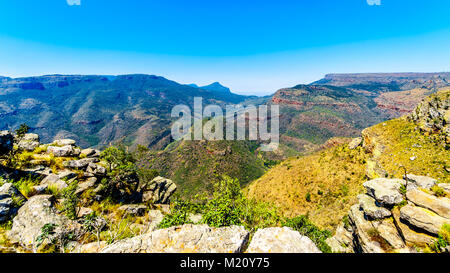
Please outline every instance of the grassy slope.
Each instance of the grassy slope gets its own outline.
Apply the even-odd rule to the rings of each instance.
[[[246,189],[246,195],[251,198],[272,203],[279,207],[286,216],[294,216],[309,213],[311,220],[322,228],[333,228],[339,223],[351,205],[355,203],[357,194],[363,192],[362,184],[366,181],[366,168],[370,162],[377,161],[386,172],[388,177],[402,177],[403,171],[399,165],[405,166],[409,173],[432,176],[442,182],[450,182],[450,175],[443,167],[450,167],[450,152],[441,144],[415,130],[416,126],[405,118],[400,118],[376,125],[365,130],[366,142],[375,143],[377,148],[368,151],[360,147],[354,150],[349,150],[346,145],[341,145],[304,157],[292,158],[272,169],[261,178],[251,183]],[[409,158],[416,156],[415,161]],[[307,197],[309,192],[310,197],[308,202]]]

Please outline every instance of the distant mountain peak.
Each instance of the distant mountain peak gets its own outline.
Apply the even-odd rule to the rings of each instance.
[[[218,82],[217,82],[212,83],[212,84],[200,87],[202,89],[203,89],[214,92],[229,93],[231,93],[231,90],[227,87],[224,86]]]

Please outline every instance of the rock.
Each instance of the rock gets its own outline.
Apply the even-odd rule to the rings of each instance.
[[[375,198],[377,202],[384,206],[390,206],[395,205],[400,203],[404,200],[403,196],[400,192],[400,187],[406,183],[404,180],[396,179],[377,178],[373,180],[368,181],[363,184],[367,191],[367,194]]]
[[[94,177],[87,179],[85,182],[81,183],[79,183],[75,192],[75,194],[80,194],[90,189],[92,189],[96,186],[97,180],[95,177]]]
[[[149,211],[148,212],[148,220],[150,223],[150,227],[149,225],[150,230],[153,230],[157,228],[157,227],[162,221],[164,217],[164,216],[161,211],[157,210],[151,210]]]
[[[75,248],[72,252],[73,253],[98,253],[99,251],[107,246],[107,242],[105,241],[101,241],[99,242],[94,242],[82,245]]]
[[[69,139],[58,139],[60,140],[56,140],[52,143],[55,145],[60,146],[75,146],[76,142],[75,140]]]
[[[356,149],[357,147],[361,146],[361,145],[363,141],[362,137],[357,137],[359,138],[354,138],[349,144],[348,146],[350,150]]]
[[[418,228],[426,231],[432,234],[438,235],[441,229],[444,224],[450,224],[450,220],[445,218],[441,217],[433,212],[424,208],[412,206],[413,205],[408,205],[400,208],[400,217],[401,219]]]
[[[0,156],[3,155],[8,154],[13,148],[14,138],[12,134],[8,131],[0,131]]]
[[[409,190],[406,195],[408,201],[410,201],[416,205],[430,210],[438,214],[439,216],[450,219],[450,199],[445,197],[441,198],[436,197],[430,194],[429,194],[417,189]]]
[[[93,213],[94,212],[91,208],[81,207],[79,209],[78,207],[78,212],[77,216],[80,218],[82,218]]]
[[[89,157],[99,157],[100,155],[100,151],[95,149],[93,149],[87,148],[89,149],[85,149],[81,150],[80,156]]]
[[[408,246],[415,246],[424,247],[428,245],[433,243],[435,240],[435,238],[424,233],[418,232],[414,230],[400,219],[400,209],[395,207],[392,211],[394,222],[398,230]]]
[[[74,172],[68,170],[64,170],[64,171],[58,173],[58,177],[61,179],[64,179],[69,180],[75,178],[77,178],[78,174]]]
[[[37,195],[38,194],[43,194],[47,191],[48,187],[48,185],[37,185],[39,186],[34,186],[33,188]]]
[[[191,222],[195,224],[199,224],[202,220],[203,216],[202,214],[191,214],[193,213],[189,214],[188,218]]]
[[[92,163],[89,163],[88,168],[87,166],[86,172],[93,174],[95,176],[104,176],[108,173],[107,172],[106,168],[100,165]]]
[[[366,215],[372,219],[381,219],[392,216],[391,215],[391,211],[383,207],[378,206],[375,199],[365,194],[360,194],[362,195],[358,195],[358,199],[360,207],[364,212]]]
[[[429,177],[413,175],[414,174],[407,174],[406,178],[405,175],[404,178],[407,179],[407,188],[408,190],[412,189],[419,188],[429,189],[436,185],[437,181],[438,180]]]
[[[32,151],[38,147],[40,146],[39,137],[37,134],[33,134],[29,133],[27,134],[25,134],[20,140],[17,145],[19,150]]]
[[[156,204],[167,204],[171,195],[176,191],[177,187],[175,183],[172,180],[161,177],[156,177],[145,187],[143,197],[143,201],[146,202],[150,201]]]
[[[26,200],[26,199],[12,183],[7,183],[0,187],[0,224],[10,219],[17,213],[18,209]]]
[[[327,239],[326,242],[330,247],[333,253],[354,253],[354,248],[355,248],[353,240],[353,233],[345,228],[344,224],[340,224],[336,229],[335,234],[333,237]]]
[[[58,190],[62,190],[68,187],[67,183],[59,178],[59,176],[55,174],[50,174],[41,181],[40,185],[46,185],[47,187],[51,187],[53,186],[57,188]]]
[[[118,210],[123,212],[128,215],[137,216],[143,216],[147,210],[147,206],[143,205],[124,205],[120,207],[119,206]]]
[[[74,155],[74,149],[72,146],[68,145],[60,147],[56,146],[49,146],[47,149],[47,153],[53,154],[56,157],[70,157]]]
[[[385,251],[381,246],[379,242],[373,241],[371,234],[375,229],[371,222],[365,219],[363,211],[361,211],[359,205],[355,205],[350,208],[349,218],[350,222],[353,227],[354,233],[356,235],[358,247],[359,247],[361,252],[366,253],[384,253]]]
[[[241,226],[234,226],[219,228],[213,228],[206,225],[185,225],[153,231],[149,233],[114,243],[108,246],[101,251],[103,253],[237,253],[242,251],[249,237],[249,233]]]
[[[448,195],[450,196],[450,183],[441,183],[437,185],[442,188],[447,194]]]
[[[302,235],[298,232],[286,227],[281,228],[277,227],[273,227],[271,228],[259,229],[254,235],[247,250],[248,253],[322,253],[313,242],[307,237]]]
[[[374,221],[372,222],[373,226],[378,230],[379,236],[386,240],[387,243],[394,249],[401,249],[405,247],[406,246],[394,223],[392,218],[386,218],[388,219],[384,219],[381,221]]]
[[[86,158],[84,159],[67,161],[63,162],[63,166],[68,168],[79,169],[85,169],[91,163],[99,162],[98,161],[98,159],[92,158]]]
[[[52,238],[56,238],[62,234],[74,231],[77,227],[76,223],[70,220],[66,217],[57,213],[57,212],[53,205],[54,198],[50,195],[38,195],[30,198],[19,210],[17,215],[13,220],[13,224],[12,228],[8,233],[9,239],[14,243],[18,243],[27,247],[31,247],[35,250],[38,246],[37,238],[42,234],[42,227],[47,224],[53,224],[55,228]]]

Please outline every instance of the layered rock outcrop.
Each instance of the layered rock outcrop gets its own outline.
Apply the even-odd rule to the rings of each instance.
[[[450,225],[450,198],[436,196],[430,189],[432,178],[409,175],[412,179],[407,181],[398,179],[376,179],[364,183],[367,193],[358,197],[359,204],[352,206],[348,216],[348,222],[338,227],[335,236],[326,240],[335,252],[354,252],[373,253],[396,252],[415,252],[434,243],[445,225]]]

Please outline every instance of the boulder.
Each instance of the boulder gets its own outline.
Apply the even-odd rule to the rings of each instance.
[[[69,145],[65,145],[67,146],[58,147],[60,146],[49,146],[47,149],[47,153],[53,154],[56,157],[69,157],[74,156],[74,154],[75,152],[73,147]]]
[[[167,204],[172,194],[176,191],[177,187],[175,183],[172,180],[161,177],[156,177],[143,189],[144,193],[143,194],[143,201],[146,202],[150,201],[156,204]]]
[[[67,161],[63,162],[63,166],[68,168],[77,169],[83,169],[87,168],[89,164],[98,162],[98,159],[92,158],[83,158],[85,159]]]
[[[213,228],[206,225],[185,225],[174,227],[152,231],[152,232],[135,237],[119,241],[108,246],[101,251],[103,253],[237,253],[242,251],[248,240],[249,234],[243,226],[234,226],[218,228]]]
[[[7,154],[13,149],[14,138],[12,134],[8,131],[0,131],[0,156]]]
[[[358,247],[360,252],[367,253],[383,253],[386,251],[382,247],[378,241],[374,241],[371,234],[375,229],[371,222],[365,219],[364,214],[359,205],[355,205],[351,207],[349,215],[349,220],[353,228],[355,236],[356,235]]]
[[[25,134],[19,141],[17,145],[19,150],[32,151],[38,147],[40,146],[39,137],[37,134],[27,133],[29,134]]]
[[[437,180],[429,177],[423,176],[419,176],[411,174],[407,174],[405,178],[405,175],[404,177],[407,181],[407,189],[410,190],[417,188],[421,188],[428,189],[432,188],[437,182]]]
[[[342,222],[336,229],[334,236],[327,239],[326,242],[330,247],[333,253],[354,253],[355,246],[354,244],[353,235],[353,231],[350,227],[346,228]]]
[[[406,195],[408,201],[412,202],[416,205],[430,210],[438,214],[439,216],[450,219],[450,199],[445,197],[439,198],[430,194],[424,192],[421,190],[415,189],[413,190],[409,190]]]
[[[87,179],[85,182],[79,183],[75,192],[75,194],[80,194],[90,189],[94,189],[96,185],[97,181],[98,180],[94,177]]]
[[[392,216],[391,215],[391,211],[383,207],[378,206],[375,199],[365,194],[360,194],[362,195],[358,195],[358,199],[360,207],[364,212],[365,214],[366,215],[372,219],[381,219]]]
[[[132,204],[130,205],[124,205],[118,208],[118,210],[123,212],[123,213],[127,215],[138,216],[143,216],[147,210],[147,206],[143,205],[138,205]]]
[[[442,217],[427,209],[410,205],[406,205],[400,209],[400,218],[405,221],[411,225],[435,235],[438,235],[441,229],[444,224],[450,224],[450,220]]]
[[[405,185],[406,181],[399,179],[394,179],[378,178],[373,180],[368,181],[363,184],[367,191],[367,194],[371,196],[377,200],[382,206],[392,206],[401,203],[404,199],[403,195],[399,192],[402,185]]]
[[[71,179],[77,178],[78,174],[74,172],[67,170],[65,170],[60,172],[59,171],[58,176],[61,180],[62,179],[70,180]]]
[[[100,165],[92,163],[89,163],[88,168],[87,166],[86,172],[91,174],[95,176],[104,176],[108,173],[107,172],[106,168]]]
[[[415,230],[405,223],[400,219],[400,209],[395,207],[392,211],[394,222],[398,230],[408,246],[415,246],[424,247],[428,245],[433,243],[435,240],[435,238],[424,233]]]
[[[12,243],[18,243],[24,246],[35,249],[39,246],[38,238],[42,233],[42,228],[47,224],[52,224],[55,228],[51,237],[56,238],[62,234],[75,230],[77,227],[76,223],[70,220],[66,217],[57,213],[57,210],[53,207],[54,197],[50,195],[38,195],[30,198],[19,210],[17,215],[13,220],[12,228],[8,233],[8,237]]]
[[[105,241],[101,241],[99,242],[94,242],[82,245],[75,248],[72,252],[73,253],[98,253],[99,251],[107,246],[107,242]]]
[[[396,227],[392,218],[387,218],[380,221],[373,221],[372,223],[374,227],[378,232],[379,236],[385,240],[393,249],[402,249],[406,246],[403,240]]]
[[[350,150],[356,149],[357,147],[361,146],[361,145],[363,141],[362,137],[357,137],[359,138],[354,138],[349,144],[348,146]]]
[[[287,227],[273,227],[271,228],[259,229],[254,235],[251,241],[247,250],[248,253],[322,253],[313,242],[312,240],[307,237],[302,235],[298,232],[291,229]]]
[[[71,139],[58,139],[53,142],[54,145],[61,146],[75,146],[76,142],[75,140]]]
[[[159,210],[151,210],[149,211],[148,212],[148,221],[150,222],[149,229],[152,230],[156,229],[159,224],[161,223],[164,218],[164,217],[163,213]]]
[[[67,183],[59,178],[59,176],[55,174],[50,174],[41,181],[40,185],[43,186],[52,187],[57,187],[58,190],[62,190],[68,187]]]
[[[12,183],[7,183],[0,187],[0,224],[10,219],[17,213],[18,209],[26,200],[26,199]]]
[[[100,155],[100,151],[95,149],[87,148],[89,149],[85,149],[81,150],[80,156],[89,157],[99,157]]]

